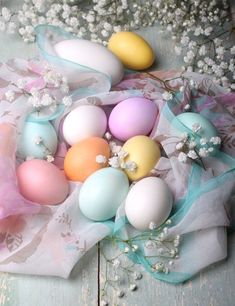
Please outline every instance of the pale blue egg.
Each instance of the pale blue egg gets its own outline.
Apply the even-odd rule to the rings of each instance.
[[[200,124],[201,128],[198,133],[198,134],[201,138],[205,138],[208,140],[212,137],[218,136],[218,133],[216,129],[212,123],[205,117],[198,113],[188,112],[180,114],[176,118],[184,125],[178,125],[177,128],[179,128],[181,132],[187,132],[187,128],[191,130],[192,132],[193,128],[193,125],[197,123]]]
[[[114,217],[118,208],[125,199],[129,190],[129,183],[128,179],[126,175],[123,171],[117,169],[111,168],[104,168],[97,171],[87,178],[82,187],[80,191],[79,198],[79,205],[82,212],[86,217],[92,220],[97,221],[104,221]]]
[[[45,159],[47,155],[54,155],[56,151],[58,142],[57,139],[57,135],[55,130],[51,123],[47,121],[43,122],[34,122],[26,121],[22,130],[21,135],[18,142],[18,155],[23,158],[30,157],[41,159]]]

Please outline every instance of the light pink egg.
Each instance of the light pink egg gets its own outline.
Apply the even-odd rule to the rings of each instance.
[[[45,205],[55,205],[63,202],[66,198],[69,192],[69,185],[63,172],[54,165],[44,160],[33,159],[28,161],[23,162],[17,169],[17,176],[19,189],[22,195],[27,199],[40,204]]]
[[[157,116],[158,110],[155,104],[151,101],[142,97],[131,97],[121,102],[115,106],[110,115],[109,120],[109,127],[111,132],[113,136],[122,141],[126,141],[128,139],[138,135],[148,135],[152,130]]]

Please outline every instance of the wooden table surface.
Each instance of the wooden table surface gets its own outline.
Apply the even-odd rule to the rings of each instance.
[[[15,275],[4,273],[0,273],[0,306],[91,306],[99,305],[99,290],[103,277],[105,264],[100,255],[96,245],[81,259],[72,272],[71,276],[68,280],[52,277],[42,277],[19,275]],[[110,299],[110,305],[143,306],[235,306],[235,235],[230,233],[228,241],[228,259],[210,267],[196,276],[191,280],[182,285],[175,286],[154,279],[145,273],[142,280],[138,282],[138,290],[135,292],[129,292],[127,296],[121,299],[116,297],[115,292],[109,291]],[[152,46],[155,51],[157,60],[154,69],[176,69],[181,67],[182,62],[174,56],[174,44],[165,33],[160,33],[158,27],[153,27],[139,31]],[[1,44],[0,53],[0,61],[4,61],[12,57],[20,57],[29,58],[36,55],[36,49],[35,45],[27,45],[21,42],[18,36],[8,36],[5,34],[0,34],[0,40]],[[21,1],[8,1],[13,6],[19,6]],[[110,246],[105,245],[106,252],[110,253]]]

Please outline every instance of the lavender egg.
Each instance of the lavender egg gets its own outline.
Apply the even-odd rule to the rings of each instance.
[[[113,136],[122,141],[125,141],[132,137],[139,135],[148,135],[152,131],[158,112],[157,106],[150,100],[142,97],[131,97],[121,102],[115,106],[110,115],[109,120],[109,129]]]

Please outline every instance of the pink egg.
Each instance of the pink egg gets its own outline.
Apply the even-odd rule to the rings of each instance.
[[[120,140],[125,141],[132,137],[139,135],[148,135],[152,131],[157,115],[157,106],[151,101],[147,99],[140,97],[131,97],[121,102],[115,106],[110,115],[109,120],[109,128],[114,137]]]
[[[19,189],[22,195],[27,199],[40,204],[45,205],[55,205],[60,203],[64,201],[67,196],[69,192],[69,186],[68,182],[65,177],[64,173],[60,170],[54,165],[44,160],[33,159],[28,161],[23,162],[17,169],[17,176]]]

